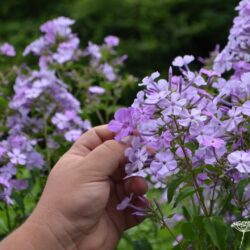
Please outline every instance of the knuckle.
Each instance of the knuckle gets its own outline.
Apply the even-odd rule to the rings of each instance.
[[[105,141],[102,145],[104,146],[105,150],[110,151],[108,152],[113,154],[118,152],[122,152],[122,150],[121,145],[117,142],[113,140],[109,140]]]

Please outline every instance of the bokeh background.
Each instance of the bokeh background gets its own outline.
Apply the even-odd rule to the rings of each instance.
[[[98,43],[102,43],[103,37],[109,34],[115,35],[121,38],[121,45],[119,49],[122,53],[126,53],[129,57],[127,64],[127,71],[139,77],[143,76],[150,73],[154,70],[165,72],[172,59],[178,55],[189,54],[206,57],[216,44],[223,46],[226,42],[228,31],[232,23],[232,20],[235,13],[234,9],[239,0],[62,0],[58,1],[44,0],[1,0],[0,15],[0,21],[1,25],[0,34],[0,41],[7,41],[13,44],[21,54],[25,46],[34,39],[38,37],[40,25],[49,19],[62,15],[75,19],[76,23],[73,28],[79,35],[82,42],[86,43],[90,40]]]
[[[15,46],[21,63],[23,48],[39,36],[39,26],[48,20],[61,16],[66,16],[76,20],[73,30],[79,35],[84,48],[90,40],[100,45],[106,35],[117,35],[121,40],[121,44],[118,49],[121,54],[127,54],[126,71],[140,78],[158,69],[165,75],[171,62],[177,55],[191,54],[195,56],[208,57],[210,52],[215,49],[215,44],[219,44],[222,48],[226,43],[229,29],[232,25],[232,21],[235,14],[234,8],[238,4],[239,0],[61,0],[57,1],[45,0],[0,0],[0,43],[7,41]],[[146,221],[140,227],[133,229],[126,233],[119,246],[118,250],[130,250],[171,249],[171,245],[166,245],[166,241],[172,243],[165,231],[158,230],[150,221]],[[130,94],[128,103],[134,96]]]

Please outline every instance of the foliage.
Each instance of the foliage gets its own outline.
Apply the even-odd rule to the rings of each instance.
[[[212,0],[198,1],[200,0],[124,0],[120,1],[112,0],[95,0],[93,5],[93,0],[70,0],[56,1],[52,2],[47,0],[32,1],[18,0],[10,0],[3,3],[0,12],[1,28],[0,35],[1,39],[6,40],[14,44],[20,49],[32,41],[33,38],[37,36],[40,23],[50,18],[60,15],[64,15],[76,19],[76,30],[82,40],[88,38],[93,41],[100,43],[105,36],[109,34],[115,35],[121,38],[122,42],[119,50],[131,56],[127,63],[129,71],[138,76],[142,76],[150,72],[155,69],[166,72],[165,65],[169,64],[174,57],[178,54],[192,54],[198,56],[207,56],[209,51],[213,50],[216,43],[224,45],[226,41],[226,32],[230,27],[234,13],[234,7],[238,1],[234,0]]]

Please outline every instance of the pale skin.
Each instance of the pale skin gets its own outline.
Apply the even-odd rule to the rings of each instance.
[[[124,165],[126,161],[124,154],[126,146],[113,140],[114,134],[109,131],[106,125],[103,125],[90,130],[81,136],[75,144],[62,157],[53,168],[50,174],[46,185],[42,195],[34,211],[23,225],[16,230],[4,240],[0,244],[0,250],[18,250],[22,249],[29,250],[77,250],[110,250],[115,248],[122,234],[125,230],[138,224],[142,219],[131,215],[131,211],[127,209],[123,211],[117,211],[116,207],[124,197],[132,193],[136,195],[142,195],[146,193],[147,189],[146,181],[142,178],[138,177],[134,177],[124,181]],[[138,200],[133,202],[138,206]]]

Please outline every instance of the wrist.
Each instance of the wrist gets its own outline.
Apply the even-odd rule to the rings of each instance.
[[[49,228],[49,227],[44,224],[43,225],[27,221],[21,226],[12,233],[0,243],[0,248],[3,250],[17,250],[21,249],[32,250],[42,250],[46,249],[47,250],[72,250],[77,249],[72,244],[68,244],[66,239],[57,238],[59,237],[53,233]]]
[[[35,250],[46,249],[51,250],[73,250],[77,249],[75,240],[72,235],[73,230],[71,227],[71,223],[68,223],[64,217],[59,213],[42,206],[39,203],[37,207],[34,211],[24,224],[23,226],[28,235],[32,235],[32,244],[35,245]],[[44,246],[46,243],[46,248]]]

